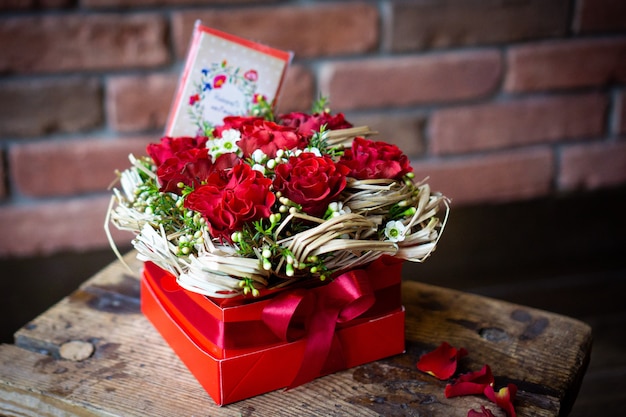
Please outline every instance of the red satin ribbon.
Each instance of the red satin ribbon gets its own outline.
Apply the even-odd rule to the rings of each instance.
[[[318,306],[318,297],[325,297],[325,291],[347,294],[347,300],[344,304],[355,303],[337,316],[336,323],[349,322],[346,318],[360,314],[360,310],[354,314],[353,309],[358,307],[361,302],[369,302],[370,296],[363,298],[359,295],[350,295],[354,284],[344,285],[343,278],[328,284],[329,290],[323,290],[323,286],[313,289],[288,290],[275,295],[274,303],[263,307],[245,319],[224,320],[206,308],[214,303],[202,295],[185,291],[175,283],[175,277],[152,263],[146,262],[144,274],[148,283],[174,320],[189,333],[199,345],[221,358],[226,350],[250,349],[283,341],[293,341],[301,338],[310,333],[312,324],[309,318],[313,311],[322,311],[328,309],[326,305]],[[382,257],[366,267],[362,272],[355,271],[351,274],[366,273],[367,283],[356,284],[356,288],[367,288],[382,278],[385,282],[394,281],[393,285],[377,288],[374,293],[375,303],[365,312],[368,318],[379,316],[399,307],[401,303],[398,286],[400,278],[402,263],[394,258]],[[344,359],[337,338],[334,338],[331,348],[332,352],[323,367],[323,372],[335,370],[342,367]],[[329,332],[334,331],[334,326],[323,324]],[[265,307],[265,321],[261,321],[261,311]],[[366,301],[353,301],[361,298]],[[245,309],[251,306],[240,306]],[[364,294],[370,293],[368,288]],[[352,282],[356,275],[352,275]]]
[[[372,307],[375,301],[374,295],[369,283],[367,270],[360,269],[347,272],[339,276],[327,285],[307,290],[296,290],[277,295],[263,310],[262,318],[265,323],[281,340],[290,341],[305,337],[305,350],[303,360],[297,374],[288,388],[292,388],[310,381],[319,376],[325,363],[328,359],[337,324],[355,319]]]

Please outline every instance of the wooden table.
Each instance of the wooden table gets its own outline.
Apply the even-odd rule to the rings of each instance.
[[[591,329],[586,324],[563,316],[479,296],[414,282],[403,282],[403,297],[406,310],[406,353],[324,377],[289,391],[278,391],[218,408],[139,310],[139,280],[116,261],[83,284],[80,288],[18,331],[14,345],[0,345],[0,416],[263,416],[267,415],[418,416],[466,417],[469,409],[487,405],[497,417],[505,414],[482,396],[470,396],[447,399],[443,395],[445,383],[418,371],[415,366],[420,355],[433,349],[445,340],[454,346],[464,346],[470,354],[460,362],[460,371],[478,370],[485,364],[491,365],[498,387],[512,381],[520,388],[514,405],[518,416],[566,416],[575,399],[588,362],[591,346]],[[130,254],[126,257],[133,269],[140,270],[141,265]]]

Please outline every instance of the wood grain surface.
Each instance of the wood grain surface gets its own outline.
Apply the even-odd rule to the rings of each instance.
[[[289,391],[277,391],[218,408],[140,311],[138,274],[132,274],[118,262],[114,262],[82,285],[79,289],[27,324],[15,334],[15,344],[0,345],[0,416],[288,416],[296,415],[466,417],[468,410],[488,406],[497,417],[505,414],[482,396],[471,396],[446,399],[443,393],[446,383],[418,371],[415,366],[419,357],[445,341],[468,350],[469,354],[459,362],[460,372],[477,370],[488,363],[494,372],[497,387],[513,382],[520,388],[514,405],[518,416],[566,416],[573,403],[587,366],[591,347],[591,328],[584,323],[564,316],[479,296],[415,282],[403,282],[403,300],[406,310],[406,353],[324,377]],[[133,270],[140,271],[141,266],[131,253],[125,257]]]

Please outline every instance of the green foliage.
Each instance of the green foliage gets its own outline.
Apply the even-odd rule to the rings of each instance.
[[[256,98],[256,103],[251,106],[249,113],[252,116],[258,117],[262,117],[269,121],[275,121],[275,118],[272,106],[265,98],[258,94]]]
[[[330,113],[330,110],[328,106],[329,102],[328,98],[323,96],[320,96],[313,104],[311,109],[311,113],[313,114],[320,113]]]

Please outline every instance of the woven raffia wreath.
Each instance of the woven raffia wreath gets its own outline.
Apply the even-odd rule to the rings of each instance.
[[[449,211],[448,198],[432,191],[426,182],[416,182],[407,157],[394,145],[365,139],[375,133],[366,127],[352,127],[341,114],[335,115],[326,110],[310,114],[293,113],[276,118],[272,115],[225,118],[223,124],[195,138],[162,138],[161,143],[147,146],[149,157],[130,157],[131,167],[118,175],[121,189],[115,188],[104,227],[114,247],[108,224],[136,233],[132,242],[140,260],[152,262],[176,276],[179,284],[186,289],[213,297],[234,297],[243,294],[262,295],[264,291],[306,281],[331,279],[339,273],[363,266],[384,255],[420,263],[432,253],[445,226]]]

